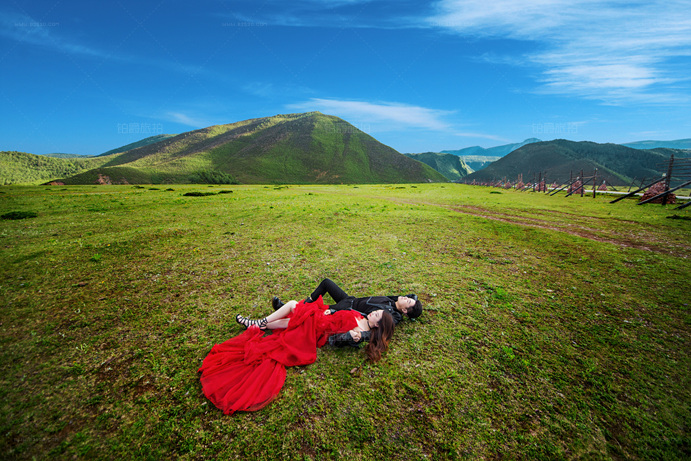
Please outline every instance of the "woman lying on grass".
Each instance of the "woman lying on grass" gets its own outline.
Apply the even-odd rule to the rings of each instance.
[[[285,381],[286,367],[311,364],[316,360],[317,348],[322,347],[330,335],[348,332],[355,338],[367,331],[371,336],[366,351],[368,358],[375,363],[386,350],[393,333],[394,323],[392,316],[384,310],[378,310],[366,316],[351,309],[326,313],[327,309],[320,296],[316,301],[310,303],[293,301],[288,302],[272,314],[262,320],[251,320],[238,315],[236,320],[248,329],[241,334],[213,347],[200,368],[202,388],[205,396],[226,414],[231,414],[237,411],[255,411],[261,409],[277,396]],[[274,330],[272,335],[264,336],[265,329]]]

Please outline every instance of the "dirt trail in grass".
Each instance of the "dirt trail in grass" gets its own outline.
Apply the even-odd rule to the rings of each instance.
[[[543,218],[509,213],[471,205],[448,205],[417,200],[372,195],[348,194],[349,195],[376,199],[382,199],[402,204],[431,206],[440,207],[459,213],[506,223],[528,227],[557,231],[592,240],[609,243],[624,247],[687,258],[691,255],[691,246],[678,242],[666,240],[656,230],[654,226],[642,224],[638,222],[588,216],[583,216],[551,210],[541,210],[547,216]],[[549,216],[553,217],[560,222],[550,221]],[[343,190],[338,193],[343,194]]]
[[[683,257],[687,257],[691,252],[690,246],[674,242],[665,241],[656,234],[653,227],[631,222],[626,228],[624,222],[620,221],[621,226],[618,230],[603,229],[606,219],[588,216],[584,217],[553,211],[544,212],[570,220],[570,222],[553,222],[549,220],[494,211],[475,206],[455,205],[457,206],[445,206],[445,208],[461,213],[507,223],[530,227],[557,231],[597,241],[604,242],[626,247]]]

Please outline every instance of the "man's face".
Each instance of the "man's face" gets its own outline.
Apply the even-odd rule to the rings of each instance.
[[[403,314],[407,315],[410,311],[411,312],[416,301],[413,299],[406,296],[399,296],[396,305],[397,310]]]

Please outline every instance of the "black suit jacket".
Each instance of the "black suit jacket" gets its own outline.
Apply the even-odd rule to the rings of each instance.
[[[378,310],[385,310],[391,314],[396,326],[402,319],[402,315],[395,307],[395,303],[398,297],[394,296],[377,296],[358,298],[349,296],[329,308],[334,312],[340,310],[352,309],[357,311],[366,316],[372,312]]]

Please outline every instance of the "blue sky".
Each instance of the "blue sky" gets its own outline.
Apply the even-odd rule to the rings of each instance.
[[[560,138],[619,143],[648,139],[669,140],[691,137],[691,5],[690,1],[496,0],[383,1],[347,0],[241,0],[70,2],[8,0],[0,6],[0,150],[15,150],[39,154],[61,152],[94,155],[157,133],[176,133],[263,116],[316,110],[341,117],[399,152],[439,151],[477,145],[489,147],[536,137],[545,140]]]

